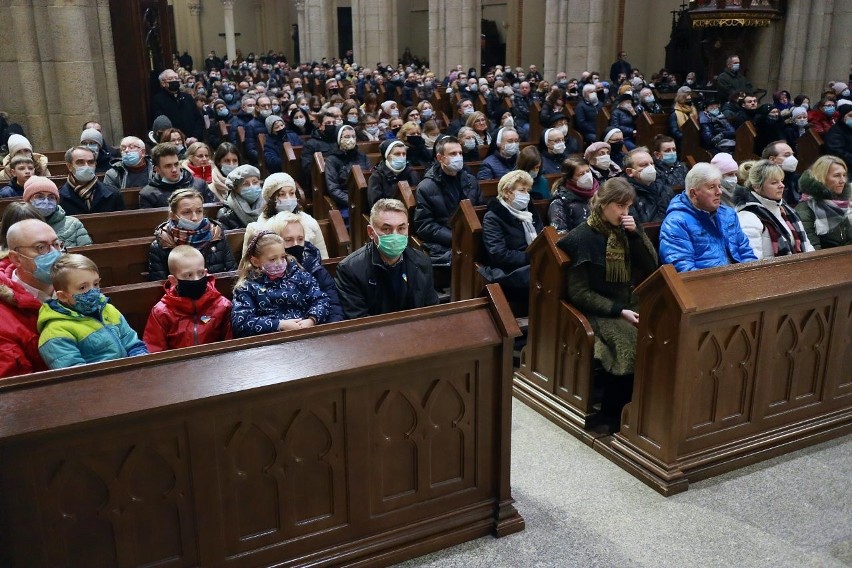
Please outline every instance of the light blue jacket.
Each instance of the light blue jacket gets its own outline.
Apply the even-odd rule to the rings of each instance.
[[[722,204],[713,216],[693,206],[684,191],[673,198],[669,205],[660,230],[660,255],[663,263],[673,264],[678,273],[712,267],[758,260],[740,226],[735,210]]]

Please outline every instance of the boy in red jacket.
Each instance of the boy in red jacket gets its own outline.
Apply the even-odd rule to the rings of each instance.
[[[171,349],[194,346],[232,338],[230,319],[231,302],[216,289],[214,277],[207,274],[203,255],[192,246],[180,245],[171,250],[168,259],[169,276],[164,285],[165,295],[152,309],[144,331],[143,339],[151,353]]]

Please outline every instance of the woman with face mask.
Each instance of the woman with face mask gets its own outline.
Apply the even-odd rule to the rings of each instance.
[[[296,107],[289,114],[286,126],[286,138],[294,147],[303,145],[303,136],[310,136],[314,130],[314,125],[309,119],[308,114],[300,108]]]
[[[578,155],[571,155],[562,164],[563,177],[559,182],[553,199],[548,210],[548,216],[551,225],[560,233],[566,233],[584,222],[588,218],[590,211],[590,200],[598,190],[599,184],[592,174],[588,163]]]
[[[75,217],[66,214],[59,204],[60,198],[58,188],[50,179],[38,176],[31,176],[24,184],[23,202],[28,204],[40,213],[47,224],[51,226],[58,238],[68,247],[74,247],[90,245],[93,241],[80,220]]]
[[[822,135],[829,131],[836,121],[837,113],[837,102],[831,98],[824,98],[817,103],[816,108],[812,109],[808,112],[808,121],[812,129],[816,132]]]
[[[227,198],[229,190],[227,184],[227,175],[240,165],[241,160],[239,150],[236,145],[229,142],[222,142],[217,148],[214,154],[212,172],[212,182],[208,186],[215,196],[217,201],[224,202]]]
[[[792,108],[791,113],[791,117],[789,123],[785,125],[785,137],[788,143],[795,152],[797,147],[797,140],[809,130],[808,114],[806,108],[797,106]]]
[[[395,198],[399,181],[406,181],[413,189],[420,181],[420,177],[407,161],[408,149],[400,140],[385,140],[380,146],[380,152],[383,159],[376,166],[368,181],[368,211],[381,198]]]
[[[463,158],[465,163],[470,162],[477,162],[481,161],[479,150],[475,134],[472,128],[464,126],[459,129],[457,136],[459,142],[462,146]]]
[[[722,188],[721,200],[723,204],[734,208],[734,193],[741,192],[739,184],[738,173],[739,166],[732,156],[728,153],[720,152],[714,156],[710,163],[718,168],[722,174],[721,184]]]
[[[636,134],[635,121],[636,112],[633,106],[633,93],[628,91],[619,96],[617,108],[613,109],[611,114],[610,125],[621,130],[623,137],[623,142],[627,150],[632,150],[635,146],[635,136]]]
[[[366,113],[361,116],[361,120],[356,128],[356,134],[358,142],[374,142],[382,140],[382,133],[378,119],[375,114]]]
[[[218,221],[227,229],[236,229],[245,228],[248,224],[257,220],[263,207],[261,179],[259,170],[253,166],[247,164],[235,168],[227,177],[227,183],[230,190],[224,206],[217,214]]]
[[[499,283],[510,302],[526,306],[528,302],[530,281],[529,268],[529,259],[526,250],[543,228],[543,223],[535,207],[531,205],[530,190],[534,181],[526,171],[514,170],[501,177],[497,189],[497,197],[488,202],[486,212],[482,222],[482,241],[487,253],[487,266],[479,270],[488,283]]]
[[[367,156],[358,150],[355,130],[352,126],[344,125],[337,130],[337,149],[331,152],[325,159],[325,173],[326,187],[328,194],[333,200],[336,206],[340,211],[344,219],[348,219],[349,205],[347,183],[352,166],[358,164],[364,172],[370,171],[371,167]]]
[[[619,168],[623,168],[623,161],[628,152],[627,152],[623,133],[619,128],[610,126],[605,129],[603,133],[602,140],[610,145],[610,158]]]
[[[401,128],[398,133],[397,138],[405,144],[407,148],[407,162],[413,166],[422,166],[428,168],[433,161],[433,157],[432,153],[426,146],[419,123],[415,122],[406,122]]]
[[[622,169],[612,161],[610,154],[611,150],[610,144],[603,142],[594,142],[587,147],[584,154],[584,159],[590,166],[591,173],[600,184],[609,179],[623,175]]]

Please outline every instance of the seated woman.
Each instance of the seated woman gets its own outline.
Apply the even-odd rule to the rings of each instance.
[[[381,140],[381,134],[378,120],[374,114],[365,113],[361,117],[358,127],[356,128],[357,136],[357,141],[362,142],[375,142]]]
[[[24,185],[23,201],[29,204],[43,216],[45,222],[53,228],[59,240],[63,241],[66,247],[74,247],[90,245],[93,241],[80,220],[75,217],[66,214],[58,203],[60,198],[58,189],[54,183],[47,178],[38,176],[31,176]]]
[[[620,169],[623,169],[624,158],[628,155],[624,150],[624,136],[619,128],[610,126],[604,130],[602,139],[605,143],[609,144],[610,150],[609,154],[612,162]]]
[[[432,152],[426,148],[425,141],[422,136],[422,131],[418,122],[409,121],[405,123],[398,133],[396,138],[407,146],[407,162],[412,166],[422,166],[427,169],[433,162]]]
[[[432,104],[427,100],[422,100],[417,104],[417,108],[419,111],[421,124],[425,124],[428,120],[435,120],[436,118]]]
[[[693,118],[697,120],[698,115],[692,101],[693,97],[691,91],[679,92],[675,97],[674,109],[669,118],[669,130],[673,138],[679,143],[682,141],[683,136],[682,129],[686,121]]]
[[[206,218],[204,214],[203,199],[199,192],[191,188],[175,190],[169,197],[170,214],[167,221],[155,228],[155,238],[151,245],[148,258],[148,279],[154,281],[166,279],[169,275],[168,258],[170,251],[178,245],[189,245],[199,250],[204,256],[205,266],[210,274],[236,270],[237,266],[224,234],[222,226],[217,222]]]
[[[179,129],[175,128],[167,128],[162,133],[159,142],[162,143],[170,143],[176,147],[178,151],[179,157],[181,160],[185,159],[187,150],[185,142],[186,138],[185,134]]]
[[[416,124],[421,125],[421,119],[419,110],[414,106],[409,106],[402,111],[401,117],[404,123],[413,122],[418,123]]]
[[[361,115],[359,107],[357,105],[346,103],[345,102],[341,108],[341,113],[343,117],[344,124],[348,124],[355,127],[359,124]]]
[[[357,145],[355,129],[347,124],[337,130],[337,148],[326,157],[325,164],[325,173],[326,187],[328,194],[333,200],[344,219],[348,221],[349,208],[347,182],[352,166],[358,164],[364,172],[370,171],[371,167],[367,156],[359,151]]]
[[[383,160],[378,163],[368,181],[368,203],[367,210],[369,211],[378,200],[384,198],[395,198],[399,181],[406,181],[413,190],[420,181],[420,177],[407,161],[407,148],[400,140],[386,140],[380,146],[380,150]]]
[[[309,120],[308,115],[305,111],[298,107],[289,112],[289,121],[286,128],[286,140],[294,147],[303,146],[303,141],[302,136],[310,136],[314,129],[313,123]]]
[[[540,148],[543,159],[542,164],[542,174],[548,174],[560,173],[563,161],[570,155],[566,148],[565,136],[559,129],[553,128],[549,128],[544,131],[540,144]]]
[[[612,432],[618,430],[622,408],[631,398],[639,315],[636,311],[639,299],[633,294],[633,287],[653,272],[658,266],[657,253],[642,229],[628,213],[635,198],[635,191],[625,178],[615,178],[604,183],[591,202],[592,212],[587,220],[559,240],[558,246],[568,254],[571,261],[568,274],[568,301],[586,316],[595,333],[594,356],[603,369],[596,377],[603,383],[601,414]]]
[[[486,116],[482,112],[476,111],[468,116],[466,120],[465,125],[473,130],[477,146],[487,146],[491,145],[492,139],[490,132],[492,127]]]
[[[548,180],[542,172],[542,157],[538,149],[531,145],[526,147],[519,152],[516,164],[516,170],[524,171],[530,175],[533,180],[533,184],[530,190],[531,199],[551,199],[551,192],[548,186]]]
[[[237,146],[229,142],[222,142],[217,148],[214,154],[212,170],[211,174],[212,182],[208,186],[219,202],[224,202],[227,198],[228,193],[227,180],[227,175],[240,165],[240,154]]]
[[[218,211],[217,219],[222,226],[227,229],[236,229],[245,228],[248,224],[257,220],[264,204],[261,198],[262,190],[259,170],[253,166],[246,164],[233,170],[227,177],[227,182],[229,193],[224,206]]]
[[[200,179],[209,185],[212,184],[212,168],[210,162],[212,152],[209,146],[203,142],[194,142],[186,151],[186,159],[181,162],[181,167],[187,170],[192,174],[194,178]]]
[[[268,176],[263,185],[262,196],[264,205],[257,221],[249,224],[246,228],[247,235],[252,231],[257,232],[257,227],[281,213],[292,213],[298,215],[305,229],[305,238],[319,250],[322,258],[328,258],[329,256],[322,232],[318,222],[312,216],[305,212],[297,188],[296,181],[287,173],[276,173]],[[243,251],[248,242],[248,237],[244,241]]]
[[[587,147],[584,154],[585,161],[590,165],[592,174],[600,185],[609,179],[616,177],[623,176],[622,169],[617,164],[613,163],[610,154],[611,146],[606,142],[594,142]]]
[[[548,216],[551,224],[560,234],[569,232],[586,221],[591,211],[591,200],[600,187],[590,170],[590,166],[578,155],[571,155],[562,164],[563,177],[559,184],[548,210]]]
[[[287,141],[286,134],[286,127],[283,119],[276,115],[271,115],[265,119],[265,123],[268,134],[263,148],[264,158],[264,163],[269,173],[277,173],[282,171],[283,163],[282,155],[284,142]]]
[[[610,126],[618,128],[622,132],[624,143],[628,150],[633,150],[636,146],[635,141],[636,129],[635,120],[636,112],[633,106],[633,99],[632,94],[624,93],[618,97],[618,106],[612,110],[610,122]]]
[[[554,115],[563,113],[566,102],[565,93],[561,88],[556,88],[551,90],[546,96],[543,104],[542,105],[539,117],[541,124],[546,125],[552,124]]]
[[[803,195],[803,200],[794,208],[800,217],[809,241],[815,249],[820,249],[848,245],[852,245],[852,221],[850,221],[850,197],[852,186],[848,182],[848,172],[845,162],[836,156],[827,155],[819,157],[810,168],[803,173],[799,181],[799,187]]]
[[[482,225],[482,239],[488,258],[488,266],[480,268],[480,273],[488,282],[500,284],[509,302],[528,303],[530,278],[529,271],[530,260],[526,252],[527,248],[543,229],[543,224],[535,208],[529,208],[530,198],[529,191],[533,183],[532,178],[525,171],[515,170],[504,175],[498,182],[497,198],[489,201]]]
[[[740,165],[739,178],[745,180],[743,189],[735,194],[735,201],[740,223],[758,260],[810,251],[814,251],[801,220],[795,211],[783,201],[784,180],[784,172],[781,167],[768,160],[746,162]]]
[[[477,162],[481,161],[475,134],[472,128],[464,126],[458,130],[457,138],[462,147],[463,159],[465,163],[470,162]]]

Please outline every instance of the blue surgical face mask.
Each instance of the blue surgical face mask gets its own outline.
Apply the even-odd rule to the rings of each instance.
[[[459,155],[450,157],[449,162],[447,169],[454,173],[457,173],[463,169],[464,165],[463,157]]]
[[[261,187],[257,185],[251,185],[240,190],[240,194],[248,203],[255,203],[261,195],[262,191]]]
[[[662,155],[662,162],[667,165],[674,165],[677,161],[677,156],[676,152],[667,152]]]
[[[830,117],[834,115],[836,110],[835,107],[831,107],[827,106],[825,107],[824,107],[823,111],[826,115]]]
[[[408,160],[404,157],[394,157],[389,160],[389,164],[392,170],[397,171],[397,172],[402,171],[405,167]]]
[[[234,165],[226,164],[222,164],[220,168],[221,171],[224,176],[226,176],[232,172],[238,166]]]
[[[293,212],[298,205],[298,200],[295,198],[284,198],[276,202],[276,211],[281,212]]]
[[[38,256],[33,259],[36,267],[32,274],[39,281],[46,284],[51,284],[51,271],[54,264],[60,258],[62,253],[56,250],[52,250],[49,252]]]
[[[126,166],[133,167],[140,163],[141,159],[141,153],[137,151],[128,151],[122,155],[122,163]]]
[[[84,293],[74,295],[74,304],[73,308],[78,312],[84,315],[93,316],[100,312],[101,304],[101,299],[100,288],[93,288]]]
[[[852,119],[848,118],[844,120],[844,121],[847,127],[852,128]]]
[[[40,214],[46,218],[50,216],[57,208],[57,200],[48,197],[43,198],[33,198],[30,203]]]
[[[225,118],[229,116],[230,115],[230,111],[226,108],[222,108],[217,111],[217,116],[221,118]]]
[[[100,147],[96,144],[85,144],[87,145],[82,145],[87,148],[91,151],[97,156],[99,152]]]
[[[520,211],[526,210],[531,196],[527,193],[516,191],[513,199],[511,203],[512,207]]]
[[[87,166],[83,166],[75,169],[74,178],[78,181],[86,183],[92,180],[95,176],[95,168]]]
[[[733,64],[732,67],[732,71],[734,72],[738,72],[740,68],[740,64]]]
[[[189,231],[193,231],[197,230],[200,226],[204,219],[203,218],[196,222],[190,220],[182,217],[178,217],[177,222],[178,228]]]

